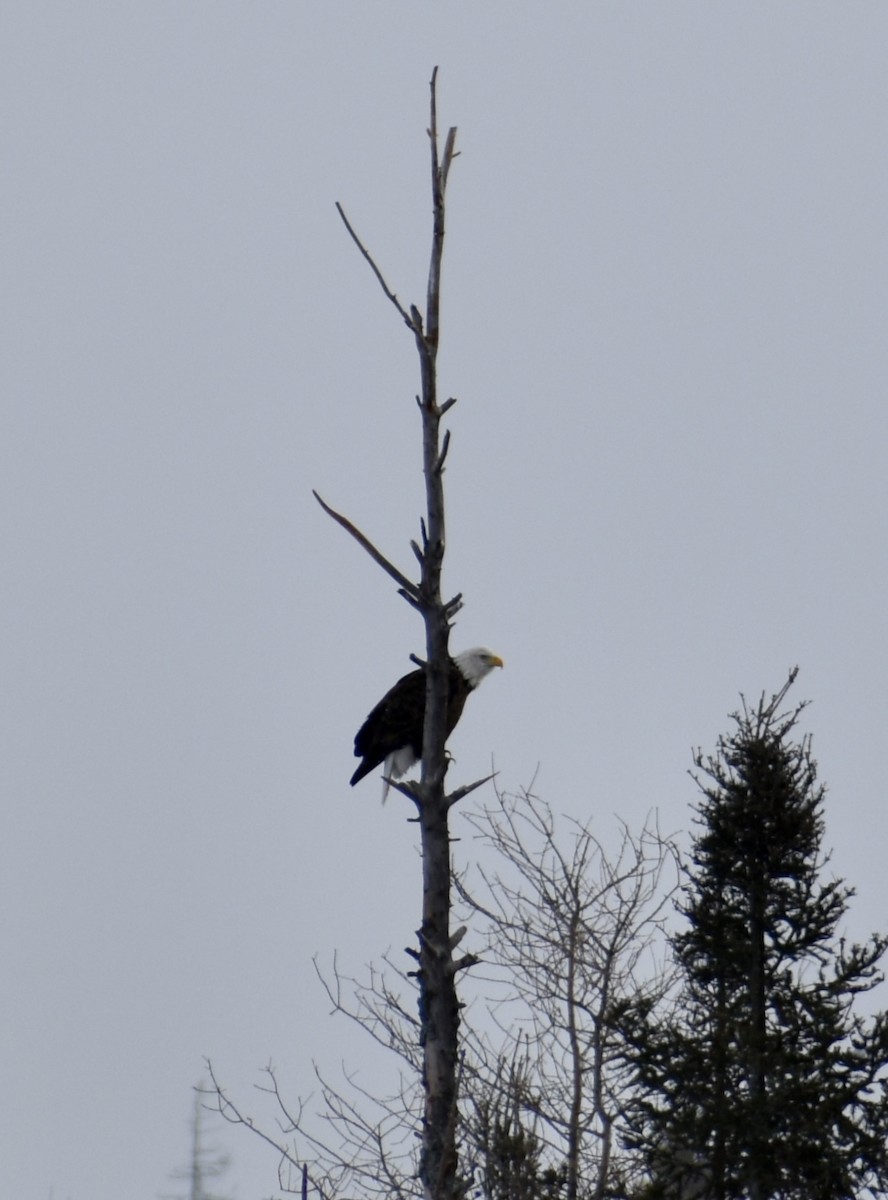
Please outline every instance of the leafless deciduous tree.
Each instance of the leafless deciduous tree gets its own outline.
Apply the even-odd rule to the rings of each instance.
[[[517,796],[497,795],[496,802],[463,815],[479,841],[471,842],[473,867],[456,882],[475,934],[483,939],[482,960],[470,976],[476,996],[463,1020],[460,1069],[460,1195],[488,1200],[590,1200],[634,1195],[639,1172],[618,1146],[628,1084],[622,1036],[626,1006],[653,1002],[667,994],[670,977],[661,960],[661,929],[677,879],[677,859],[670,843],[651,821],[636,835],[623,826],[615,849],[607,850],[594,835],[590,822],[556,821],[550,807],[529,791]],[[313,1197],[374,1196],[405,1200],[416,1195],[414,1140],[422,1103],[421,1022],[414,1008],[415,983],[390,957],[358,978],[343,974],[334,955],[332,969],[318,973],[335,1011],[358,1024],[401,1069],[394,1088],[368,1090],[352,1075],[337,1082],[316,1071],[324,1119],[335,1136],[320,1140],[312,1112],[285,1104],[271,1066],[263,1086],[278,1106],[279,1134],[266,1138],[281,1153],[281,1185],[293,1189],[301,1178],[293,1137],[312,1158]],[[229,1119],[251,1123],[215,1085]]]
[[[470,910],[476,935],[486,926],[485,966],[473,973],[473,983],[486,976],[486,1005],[473,1005],[464,1090],[473,1103],[465,1118],[479,1148],[479,1172],[490,1166],[492,1113],[497,1117],[499,1130],[522,1128],[541,1149],[540,1160],[561,1174],[560,1196],[602,1198],[619,1194],[628,1163],[618,1161],[617,1135],[629,1081],[617,1015],[623,1005],[667,993],[670,976],[661,959],[661,931],[678,878],[676,852],[651,821],[636,835],[623,825],[616,851],[608,852],[592,831],[591,821],[557,823],[550,806],[528,791],[517,796],[498,793],[496,802],[465,816],[478,838],[494,851],[492,868],[479,865],[458,881],[459,894]],[[472,855],[478,863],[490,861],[490,855]]]

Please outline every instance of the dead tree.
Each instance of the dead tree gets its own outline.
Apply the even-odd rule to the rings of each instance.
[[[448,794],[445,789],[447,762],[445,747],[450,622],[463,603],[459,594],[445,601],[441,593],[441,574],[445,550],[444,467],[449,445],[449,431],[441,435],[441,419],[456,401],[452,398],[439,401],[436,364],[439,339],[441,270],[445,231],[445,196],[450,168],[456,155],[456,128],[449,128],[441,148],[437,132],[436,71],[432,73],[429,134],[433,209],[432,245],[424,313],[415,305],[406,308],[395,294],[338,203],[338,212],[385,294],[413,335],[419,359],[421,390],[416,398],[421,417],[426,513],[421,522],[421,541],[410,543],[421,570],[418,583],[407,577],[349,520],[314,493],[324,510],[353,536],[398,585],[400,595],[421,615],[425,628],[426,705],[420,782],[391,784],[416,804],[421,840],[423,899],[417,948],[407,951],[416,959],[424,1100],[418,1173],[426,1200],[448,1200],[456,1195],[458,1173],[456,1144],[459,1008],[455,982],[457,972],[475,962],[471,955],[453,957],[458,938],[451,935],[451,877],[449,815],[452,805],[485,780],[480,780]]]

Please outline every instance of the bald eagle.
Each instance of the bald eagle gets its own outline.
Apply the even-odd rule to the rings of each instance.
[[[418,669],[402,677],[382,698],[369,715],[355,737],[353,753],[362,760],[350,780],[352,786],[383,762],[385,777],[398,778],[421,758],[426,694],[426,677],[424,669]],[[502,659],[484,647],[476,647],[456,655],[449,664],[446,736],[450,735],[460,718],[468,695],[494,667],[503,667]],[[385,783],[383,794],[384,801],[389,787]]]

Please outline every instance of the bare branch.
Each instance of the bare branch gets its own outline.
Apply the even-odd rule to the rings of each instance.
[[[413,607],[417,609],[421,607],[420,602],[404,589],[399,587],[397,594],[403,598]]]
[[[463,605],[463,598],[462,593],[456,593],[458,594],[445,603],[445,615],[448,620],[459,612]]]
[[[232,1101],[218,1081],[211,1060],[205,1059],[211,1083],[211,1087],[204,1090],[203,1094],[213,1098],[213,1111],[217,1112],[228,1122],[248,1129],[277,1152],[280,1157],[280,1163],[289,1165],[301,1173],[301,1165],[285,1143],[269,1135],[261,1128]],[[281,1176],[281,1169],[279,1165],[279,1179]],[[299,1127],[297,1122],[292,1128]],[[270,1066],[267,1071],[272,1072]]]
[[[448,452],[450,441],[450,432],[448,429],[445,433],[440,453],[434,465],[435,472],[439,474],[442,472],[445,460]]]
[[[473,954],[466,954],[457,960],[453,960],[451,964],[451,968],[453,975],[458,972],[478,965],[481,960]]]
[[[455,140],[457,132],[456,127],[451,127],[448,132],[440,168],[442,184],[442,190],[446,189],[449,172],[453,160],[460,155],[455,149]]]
[[[416,326],[411,316],[404,308],[394,292],[388,285],[374,259],[366,248],[349,221],[341,204],[337,200],[336,207],[347,230],[363,256],[370,266],[384,293],[395,307],[404,321],[414,334],[421,335],[421,326]]]
[[[430,124],[428,135],[430,139],[432,156],[433,182],[434,188],[438,170],[437,143],[437,84],[438,66],[436,65],[433,69],[430,81]]]
[[[466,785],[463,785],[447,795],[446,802],[448,808],[452,807],[466,796],[475,790],[496,777],[497,771],[491,774]]]
[[[417,605],[420,601],[420,589],[396,568],[369,540],[349,519],[336,511],[325,502],[316,490],[312,489],[314,497],[325,512],[348,532],[365,550],[400,586],[401,594],[406,594],[405,598],[411,599]]]
[[[383,781],[395,790],[411,800],[419,807],[422,802],[421,785],[414,781],[403,781],[384,776]]]
[[[339,970],[338,957],[334,952],[332,981],[322,972],[317,957],[312,960],[316,973],[335,1011],[340,1013],[359,1026],[385,1049],[395,1051],[413,1072],[419,1072],[419,1022],[414,1012],[408,1011],[400,992],[389,982],[392,977],[409,989],[412,1010],[415,992],[405,973],[395,966],[386,954],[383,959],[388,975],[372,964],[368,968],[369,976],[365,982],[343,975]],[[350,999],[345,999],[346,984]]]
[[[446,138],[443,158],[439,159],[438,144],[436,84],[437,72],[436,67],[432,75],[430,86],[431,93],[429,138],[430,142],[433,207],[433,244],[428,277],[425,334],[424,342],[433,355],[438,345],[439,325],[441,268],[445,227],[445,194],[447,178],[454,154],[456,129],[451,127]]]

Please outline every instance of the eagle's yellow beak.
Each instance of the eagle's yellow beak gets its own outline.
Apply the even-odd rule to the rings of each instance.
[[[491,667],[498,667],[503,668],[504,664],[503,659],[496,655],[491,655],[489,660]]]

